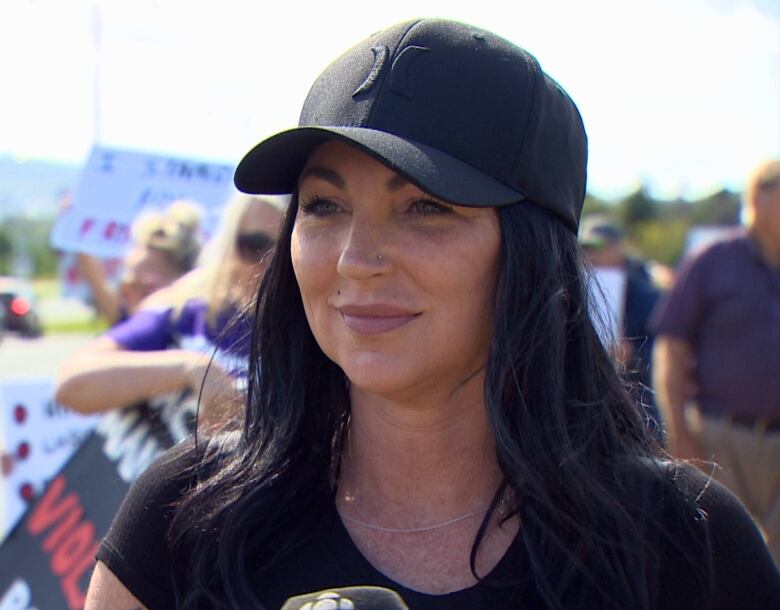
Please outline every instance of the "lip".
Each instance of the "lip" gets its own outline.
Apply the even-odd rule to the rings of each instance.
[[[397,329],[413,321],[419,314],[391,304],[375,303],[364,305],[349,304],[337,307],[347,327],[357,334],[365,336],[376,336]]]

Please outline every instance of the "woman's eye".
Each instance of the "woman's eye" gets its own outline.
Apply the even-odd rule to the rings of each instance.
[[[325,216],[335,214],[341,211],[342,208],[335,202],[329,199],[317,196],[306,198],[302,198],[299,203],[299,207],[305,214],[309,214],[317,216]]]
[[[420,215],[427,216],[452,213],[452,208],[448,205],[432,200],[425,199],[420,199],[412,202],[411,207],[411,211]]]

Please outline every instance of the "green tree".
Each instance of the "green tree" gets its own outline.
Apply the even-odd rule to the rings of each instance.
[[[17,216],[6,218],[0,228],[0,272],[7,274],[12,272],[12,262],[16,256],[27,256],[32,260],[33,276],[38,277],[53,277],[57,275],[58,264],[56,254],[49,245],[49,238],[54,221],[50,219],[37,219]]]
[[[584,216],[596,214],[602,214],[610,216],[614,216],[615,212],[615,205],[607,201],[594,196],[590,194],[586,194],[582,214]]]
[[[649,220],[635,224],[631,241],[642,257],[668,265],[676,265],[683,253],[686,236],[690,225],[685,218],[666,217],[668,218]]]
[[[633,234],[635,225],[657,218],[659,214],[658,206],[658,202],[649,195],[646,186],[642,185],[641,187],[621,200],[618,205],[618,216],[621,222],[629,234]]]
[[[8,228],[4,224],[0,226],[0,274],[7,274],[9,273],[11,258],[13,254],[13,242]]]
[[[712,225],[735,225],[740,223],[741,203],[740,196],[728,190],[723,189],[705,198],[692,202],[691,219],[693,224]]]

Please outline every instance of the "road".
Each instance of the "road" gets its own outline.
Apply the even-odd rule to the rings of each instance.
[[[26,378],[53,377],[58,366],[78,348],[90,339],[91,335],[75,334],[45,335],[41,338],[33,339],[20,338],[11,334],[6,334],[0,341],[0,380]]]

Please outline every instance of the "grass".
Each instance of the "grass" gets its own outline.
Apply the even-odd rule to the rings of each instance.
[[[60,283],[58,278],[36,278],[31,281],[33,290],[38,299],[45,298],[51,298],[59,296],[61,288],[60,287]]]
[[[97,335],[107,330],[108,326],[102,319],[96,317],[87,319],[62,320],[54,321],[43,321],[44,334],[90,334]]]
[[[81,334],[96,335],[105,331],[109,327],[102,319],[85,311],[71,317],[57,317],[51,320],[44,315],[41,320],[44,334]],[[38,300],[44,300],[57,299],[61,293],[61,286],[59,278],[36,278],[31,280],[33,290]]]

